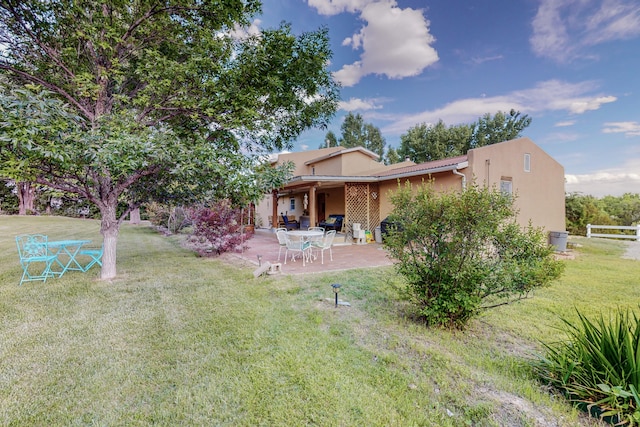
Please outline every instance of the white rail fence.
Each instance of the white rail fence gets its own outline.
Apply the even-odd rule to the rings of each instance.
[[[636,240],[640,242],[640,224],[633,226],[619,226],[601,225],[597,225],[587,224],[587,238],[596,237],[618,238],[627,239],[632,239]],[[604,229],[627,230],[634,230],[636,231],[635,235],[631,234],[614,234],[596,233],[592,233],[592,229]]]

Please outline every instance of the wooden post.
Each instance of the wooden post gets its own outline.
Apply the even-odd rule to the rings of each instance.
[[[309,209],[308,207],[309,215],[309,226],[312,227],[317,226],[317,210],[316,205],[317,191],[317,185],[312,185],[309,190]]]
[[[275,229],[278,228],[278,190],[273,190],[272,193],[273,202],[272,205],[272,222],[271,226]]]

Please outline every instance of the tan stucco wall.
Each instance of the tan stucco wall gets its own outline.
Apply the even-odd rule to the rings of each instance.
[[[548,231],[565,231],[565,203],[564,170],[562,166],[528,138],[517,139],[471,150],[468,152],[469,164],[469,170],[478,184],[493,187],[500,189],[500,182],[503,177],[512,179],[513,193],[516,197],[515,207],[520,211],[518,219],[519,223],[524,226],[530,222],[537,227],[543,227]],[[526,153],[530,154],[530,172],[524,172],[524,159]]]
[[[282,153],[278,155],[278,164],[282,164],[288,161],[292,161],[296,166],[292,176],[312,175],[312,167],[304,165],[306,162],[314,158],[319,158],[344,149],[343,147],[332,147],[316,150],[291,153]],[[317,171],[316,174],[320,174]]]
[[[332,214],[345,214],[345,196],[344,187],[340,187],[338,188],[334,188],[322,190],[325,194],[325,218]]]

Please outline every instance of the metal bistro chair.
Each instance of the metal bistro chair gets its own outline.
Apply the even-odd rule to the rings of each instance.
[[[311,247],[310,243],[302,238],[298,240],[293,240],[288,236],[286,236],[286,245],[285,260],[285,264],[287,263],[288,253],[292,251],[292,260],[295,261],[295,256],[297,252],[301,255],[303,263],[303,268],[306,264],[306,261],[309,260],[310,256]]]
[[[41,280],[46,283],[47,278],[52,276],[51,268],[53,263],[56,259],[56,256],[49,253],[47,245],[48,237],[39,233],[34,235],[20,235],[16,237],[16,242],[21,265],[23,269],[23,273],[20,282],[20,286],[24,282]],[[31,264],[41,265],[36,270]]]
[[[334,237],[335,239],[336,231],[334,230],[329,230],[326,234],[322,240],[318,242],[312,242],[313,247],[321,252],[321,264],[325,263],[324,262],[324,251],[329,250],[331,262],[332,260],[332,248]]]
[[[325,230],[323,227],[313,226],[315,227],[308,227],[308,231],[312,231],[321,232],[324,234],[317,236],[313,236],[306,239],[311,243],[312,247],[313,246],[318,243],[321,242],[324,236]]]
[[[97,264],[102,267],[102,263],[101,261],[103,253],[103,245],[99,248],[93,248],[81,249],[78,253],[78,255],[82,255],[87,256],[91,259],[86,265],[82,267],[82,272],[87,272],[93,265]]]
[[[281,252],[284,248],[286,250],[287,244],[286,246],[287,238],[286,233],[287,229],[285,228],[277,228],[276,231],[276,235],[278,240],[279,246],[278,261],[280,261]]]

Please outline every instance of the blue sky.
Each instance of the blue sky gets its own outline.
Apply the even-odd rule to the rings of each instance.
[[[322,26],[328,27],[334,56],[329,68],[342,85],[340,109],[328,129],[308,131],[295,144],[296,151],[318,148],[329,129],[340,137],[340,127],[347,112],[360,113],[366,121],[380,128],[388,146],[398,147],[401,135],[420,123],[434,123],[441,119],[448,125],[473,122],[486,113],[507,112],[513,108],[532,117],[532,124],[523,132],[564,166],[567,181],[566,190],[598,196],[640,192],[640,0],[263,0],[263,13],[255,24],[262,27],[274,26],[283,21],[290,22],[295,33],[314,30]]]

